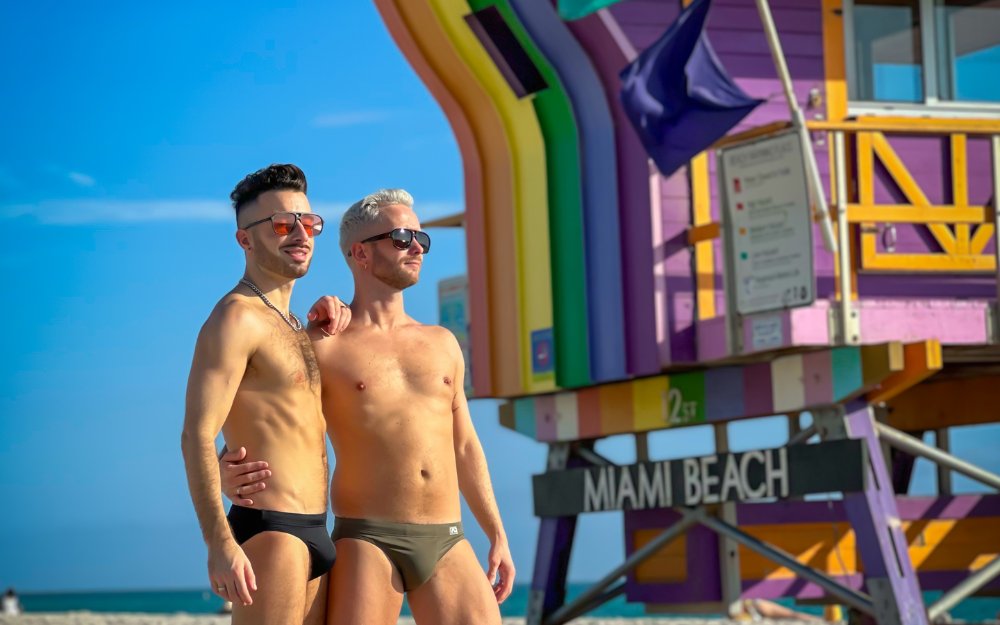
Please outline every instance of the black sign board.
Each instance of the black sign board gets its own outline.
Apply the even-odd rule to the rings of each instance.
[[[862,440],[845,439],[820,443],[656,462],[648,462],[625,466],[610,465],[549,472],[533,477],[535,515],[543,517],[575,515],[579,513],[611,510],[646,509],[709,504],[727,501],[749,501],[770,498],[779,499],[816,493],[861,491],[865,486],[866,451]]]

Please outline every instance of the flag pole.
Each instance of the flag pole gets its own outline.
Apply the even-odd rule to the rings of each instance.
[[[762,21],[775,66],[782,84],[791,115],[793,126],[800,136],[810,192],[814,203],[814,217],[820,224],[825,247],[829,251],[835,253],[837,248],[827,201],[808,130],[803,113],[796,100],[785,58],[769,6],[768,0],[755,0]]]

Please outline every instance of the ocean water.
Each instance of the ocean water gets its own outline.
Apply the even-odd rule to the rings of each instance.
[[[21,595],[21,602],[26,612],[56,612],[85,610],[95,612],[185,613],[202,614],[218,613],[222,605],[222,600],[207,590],[178,590],[174,591],[81,592],[49,593],[26,593]],[[997,618],[1000,613],[1000,598],[977,598],[962,601],[951,613],[954,618],[975,623]],[[642,604],[627,603],[621,596],[591,612],[592,616],[623,617],[639,617],[644,615]],[[517,585],[511,596],[500,608],[503,616],[525,616],[530,587],[526,585]],[[585,584],[571,584],[568,589],[569,598],[577,596],[589,587]],[[821,609],[814,606],[797,606],[799,611],[821,614]],[[931,591],[925,593],[925,600],[929,605],[942,593]],[[783,604],[793,606],[793,601],[784,599]],[[408,615],[409,611],[404,603],[403,615]]]

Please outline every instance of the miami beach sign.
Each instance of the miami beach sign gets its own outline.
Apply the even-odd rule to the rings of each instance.
[[[581,513],[615,510],[635,510],[711,504],[727,501],[747,501],[784,498],[818,493],[859,491],[864,488],[865,449],[861,440],[840,440],[823,443],[734,453],[723,453],[700,457],[640,463],[626,466],[610,465],[548,472],[533,477],[535,514],[539,516],[568,516]]]

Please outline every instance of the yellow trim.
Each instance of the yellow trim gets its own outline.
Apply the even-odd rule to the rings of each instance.
[[[703,152],[690,161],[689,166],[694,227],[689,230],[689,244],[694,244],[697,297],[696,302],[698,320],[710,319],[716,317],[715,302],[715,285],[714,248],[711,240],[719,237],[719,224],[711,221],[711,195],[708,159],[707,153]]]
[[[822,0],[822,18],[827,119],[839,121],[845,118],[847,114],[848,100],[846,77],[846,58],[844,46],[843,0]]]
[[[986,247],[993,236],[995,231],[995,225],[986,223],[977,228],[972,238],[970,245],[970,253],[977,255],[982,255]]]
[[[827,121],[817,120],[807,121],[807,127],[811,130],[842,130],[848,132],[876,131],[894,133],[917,134],[932,134],[936,135],[956,133],[983,135],[1000,134],[1000,121],[984,119],[907,117],[888,117],[864,116],[853,120],[843,121]]]
[[[874,270],[914,272],[951,272],[992,271],[996,269],[996,258],[992,256],[968,254],[922,254],[878,253],[875,233],[862,232],[862,266],[866,269]]]
[[[912,205],[926,207],[930,206],[930,202],[910,173],[898,155],[888,142],[883,133],[872,133],[872,146],[876,155],[905,196]],[[946,254],[954,254],[958,253],[955,235],[948,227],[942,224],[928,224],[928,228]]]
[[[953,185],[953,202],[956,206],[965,208],[968,204],[968,192],[967,169],[966,134],[952,134],[951,139],[951,169]],[[971,233],[969,224],[958,223],[955,227],[956,253],[961,254],[970,254],[970,247]]]
[[[705,224],[689,227],[687,233],[688,245],[694,245],[711,241],[720,237],[721,229],[721,225],[718,221]]]
[[[914,224],[951,223],[983,224],[993,210],[982,206],[967,206],[961,207],[950,205],[933,206],[905,205],[882,205],[848,204],[848,222],[853,223],[879,222],[916,223]]]

